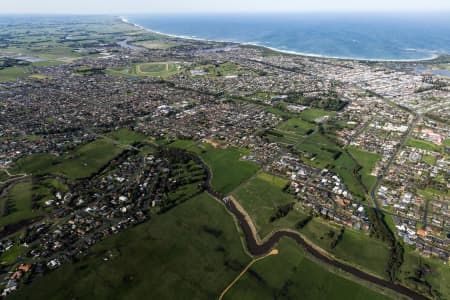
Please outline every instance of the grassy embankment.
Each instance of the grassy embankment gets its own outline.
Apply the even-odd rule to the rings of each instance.
[[[301,248],[296,245],[294,241],[286,239],[282,239],[277,247],[280,252],[278,255],[271,256],[257,262],[229,292],[224,299],[306,299],[385,299],[390,297],[382,295],[367,287],[333,273],[323,266],[310,259]]]
[[[275,230],[282,229],[287,229],[296,230],[313,243],[339,259],[368,271],[381,277],[386,278],[386,267],[389,254],[389,250],[387,244],[369,237],[362,232],[346,228],[341,239],[336,246],[332,246],[332,243],[339,233],[342,228],[325,221],[320,218],[314,218],[302,228],[297,228],[297,223],[307,217],[308,213],[296,206],[284,217],[271,222],[271,217],[276,214],[280,207],[287,204],[297,202],[292,196],[283,191],[285,185],[287,180],[264,173],[260,173],[256,177],[252,178],[236,190],[233,194],[249,215],[254,223],[257,231],[261,238],[264,238]]]

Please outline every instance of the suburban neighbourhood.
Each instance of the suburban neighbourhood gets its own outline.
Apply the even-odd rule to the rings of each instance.
[[[178,205],[206,191],[227,203],[236,202],[248,215],[261,239],[280,228],[296,230],[339,261],[349,262],[351,257],[338,251],[349,236],[378,243],[376,231],[388,230],[394,237],[378,238],[387,244],[385,254],[395,260],[397,246],[407,255],[423,257],[446,267],[450,262],[450,78],[416,71],[414,62],[377,62],[329,59],[283,54],[254,46],[182,39],[149,32],[116,18],[85,19],[97,29],[89,31],[79,20],[51,20],[34,30],[31,38],[22,32],[33,21],[22,20],[10,26],[0,25],[0,269],[1,295],[5,297],[46,274],[88,256],[92,247],[126,230],[170,212]],[[445,296],[423,278],[401,277],[402,267],[393,266],[385,260],[389,275],[358,262],[353,265],[379,277],[394,280],[429,297]],[[307,235],[312,226],[323,226],[323,235]],[[104,261],[113,260],[117,253],[112,248],[102,256]],[[259,191],[260,203],[252,202],[249,195]],[[379,225],[378,213],[384,215]]]

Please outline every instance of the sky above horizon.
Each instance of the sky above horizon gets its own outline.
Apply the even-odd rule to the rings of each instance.
[[[313,12],[319,11],[328,12],[349,12],[356,11],[379,12],[429,12],[433,11],[442,12],[450,12],[450,0],[317,0],[313,1],[309,0],[225,0],[152,0],[2,0],[0,7],[0,14],[11,13],[19,14],[40,13],[101,14],[121,14],[144,13],[191,13],[212,12],[216,13],[225,12]]]

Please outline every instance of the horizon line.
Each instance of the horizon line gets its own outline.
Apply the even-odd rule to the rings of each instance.
[[[290,14],[313,13],[325,13],[344,14],[353,13],[376,14],[384,13],[385,14],[403,13],[420,14],[450,14],[450,9],[448,10],[321,10],[287,11],[191,11],[187,12],[175,11],[141,12],[89,12],[0,12],[0,15],[77,15],[81,16],[86,15],[111,16],[132,15],[159,14],[189,15],[198,14],[250,14],[254,15],[261,14]]]

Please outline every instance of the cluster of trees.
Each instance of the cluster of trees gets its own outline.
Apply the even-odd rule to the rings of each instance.
[[[293,202],[287,204],[279,206],[278,207],[275,213],[275,214],[270,217],[270,222],[273,222],[283,217],[287,216],[289,212],[293,209],[295,203]]]
[[[205,181],[207,177],[206,172],[200,164],[194,159],[193,155],[182,149],[166,147],[160,147],[156,156],[162,158],[166,163],[167,172],[159,172],[154,179],[155,184],[152,187],[151,195],[160,195],[159,201],[161,200],[159,213],[164,213],[177,205],[191,198],[205,189]],[[187,189],[183,189],[183,186],[191,186]]]
[[[0,70],[5,69],[11,67],[18,66],[22,66],[29,65],[30,63],[26,61],[12,58],[1,58],[0,61]]]
[[[303,96],[302,93],[295,93],[288,96],[287,102],[289,102],[307,106],[314,108],[316,108],[333,111],[340,111],[346,106],[348,102],[340,99],[338,95],[335,91],[329,91],[328,93],[324,93],[323,95],[311,97],[312,96]]]
[[[395,280],[397,273],[401,266],[403,262],[403,257],[404,251],[403,247],[396,239],[394,235],[387,225],[384,220],[384,216],[378,209],[372,208],[367,210],[367,216],[369,220],[371,225],[370,230],[370,235],[385,242],[389,244],[390,248],[390,255],[386,269],[386,271],[391,281]]]
[[[334,234],[334,231],[331,232],[333,232],[333,236],[331,238],[335,237],[330,243],[330,248],[333,249],[335,248],[342,239],[345,231],[345,229],[343,226],[337,235]]]
[[[305,218],[297,222],[295,226],[296,229],[301,229],[305,227],[313,218],[313,217],[314,216],[310,215]]]
[[[426,280],[425,276],[432,272],[431,268],[428,264],[424,264],[421,260],[418,266],[413,275],[406,278],[407,284],[417,290],[432,297],[433,298],[440,299],[442,295],[435,289],[433,289],[432,285]]]
[[[89,76],[97,74],[103,74],[104,72],[104,68],[97,68],[85,66],[83,66],[81,67],[77,68],[73,71],[76,73],[84,75]]]

